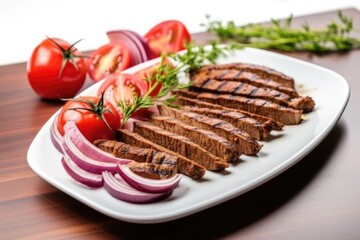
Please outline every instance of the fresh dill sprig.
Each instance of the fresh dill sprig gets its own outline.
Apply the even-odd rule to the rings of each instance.
[[[257,48],[278,50],[287,52],[302,51],[317,53],[323,53],[335,51],[345,51],[360,48],[360,40],[349,36],[354,29],[352,18],[347,17],[339,10],[337,22],[330,22],[325,29],[317,30],[313,30],[307,22],[300,28],[295,28],[292,26],[293,18],[292,14],[284,21],[276,20],[272,19],[270,25],[252,24],[241,26],[237,26],[233,21],[229,21],[225,24],[219,21],[212,20],[207,15],[208,24],[201,24],[206,27],[208,31],[214,33],[223,41],[229,41],[237,44],[237,48],[246,47],[253,47]]]

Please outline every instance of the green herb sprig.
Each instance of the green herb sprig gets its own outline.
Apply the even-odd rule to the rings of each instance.
[[[330,22],[325,29],[319,30],[313,30],[307,22],[300,28],[295,28],[292,26],[293,16],[289,16],[284,22],[272,19],[270,25],[250,24],[242,26],[237,26],[233,21],[229,21],[225,24],[219,21],[213,21],[207,15],[208,24],[201,24],[206,27],[208,31],[214,33],[223,41],[235,42],[238,48],[247,47],[253,47],[257,48],[278,50],[287,52],[302,51],[317,53],[325,53],[335,51],[345,51],[360,48],[360,39],[353,38],[348,35],[354,30],[352,19],[343,15],[342,11],[338,11],[338,22]]]
[[[187,88],[191,86],[191,82],[187,83],[180,83],[178,76],[181,72],[187,74],[199,68],[206,63],[215,63],[216,59],[221,56],[226,55],[226,52],[234,49],[233,45],[228,45],[220,48],[215,41],[207,48],[204,46],[196,46],[192,43],[186,44],[186,51],[180,54],[173,54],[162,55],[160,64],[156,71],[147,78],[145,79],[149,85],[149,91],[144,95],[135,97],[133,102],[131,103],[124,101],[120,101],[118,104],[122,110],[123,114],[122,128],[132,115],[132,114],[140,109],[148,108],[159,102],[161,102],[169,106],[174,106],[173,103],[176,99],[176,96],[171,94],[173,91]],[[175,66],[165,62],[166,57],[176,62]],[[160,84],[161,88],[160,91],[155,95],[153,94]]]

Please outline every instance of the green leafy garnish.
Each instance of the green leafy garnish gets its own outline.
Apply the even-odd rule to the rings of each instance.
[[[323,53],[335,51],[345,51],[360,48],[360,39],[353,38],[348,35],[354,30],[352,19],[343,15],[341,11],[338,14],[339,21],[329,23],[325,29],[318,30],[314,30],[306,23],[299,29],[292,27],[293,15],[289,16],[284,22],[272,19],[271,25],[250,24],[242,26],[237,26],[233,21],[229,21],[225,24],[219,21],[212,20],[207,15],[208,24],[201,24],[206,27],[208,31],[214,33],[223,41],[229,41],[237,44],[237,47],[253,47],[257,48],[278,50],[287,52],[300,51],[306,51],[316,53]]]

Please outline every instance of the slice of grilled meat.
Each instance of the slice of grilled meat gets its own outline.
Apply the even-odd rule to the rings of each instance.
[[[285,107],[275,103],[266,100],[253,98],[249,98],[238,96],[231,95],[227,94],[203,93],[198,93],[185,90],[181,90],[176,92],[178,94],[187,97],[192,98],[196,98],[200,100],[212,103],[221,105],[226,107],[238,109],[269,117],[286,125],[292,125],[299,124],[301,121],[302,110],[298,110],[291,108]]]
[[[232,108],[225,107],[220,105],[207,102],[192,98],[188,98],[183,96],[177,96],[175,103],[184,106],[192,106],[203,107],[213,109],[225,110],[232,111],[240,113],[261,123],[265,129],[269,132],[274,129],[275,130],[282,130],[283,126],[283,124],[274,120],[271,118],[241,110]]]
[[[162,146],[167,148],[172,151],[176,152],[194,161],[195,161],[209,170],[222,170],[230,166],[224,161],[220,158],[215,156],[209,152],[204,149],[200,146],[189,139],[185,137],[165,130],[148,122],[134,122],[134,126],[133,131],[148,139],[150,139],[154,142]]]
[[[116,157],[130,159],[142,164],[133,164],[134,168],[134,172],[142,176],[154,179],[163,179],[168,178],[172,176],[177,173],[177,157],[166,153],[157,151],[152,149],[146,148],[135,147],[125,143],[112,140],[103,139],[99,139],[94,142],[95,146],[104,151],[112,154]]]
[[[117,136],[119,140],[125,143],[135,146],[154,149],[158,151],[164,152],[177,157],[179,159],[177,160],[178,172],[179,172],[193,179],[201,179],[204,175],[206,171],[206,168],[195,162],[179,154],[157,144],[147,139],[136,133],[130,131],[126,129],[119,129],[117,132]]]
[[[227,69],[235,69],[244,72],[248,72],[253,73],[264,79],[270,79],[277,82],[281,83],[284,86],[292,88],[295,88],[294,79],[291,77],[283,73],[271,68],[264,66],[255,64],[245,63],[237,62],[239,63],[219,64],[212,64],[206,65],[202,67],[192,74],[195,74],[201,71],[208,71],[216,69],[226,70]]]
[[[149,163],[145,162],[129,162],[128,167],[135,173],[143,177],[151,179],[164,179],[169,178],[175,175],[177,172],[174,171],[168,166],[161,164]]]
[[[273,89],[286,94],[293,98],[299,97],[298,92],[293,88],[284,86],[280,83],[276,81],[270,79],[266,79],[260,78],[260,76],[256,74],[235,69],[212,69],[208,71],[200,71],[191,75],[191,80],[194,82],[203,82],[209,79],[224,81],[233,81],[250,84],[254,86],[259,87]]]
[[[228,140],[216,134],[212,131],[205,130],[192,125],[187,124],[181,121],[168,116],[158,115],[151,115],[151,122],[160,127],[168,131],[187,137],[208,151],[217,156],[223,159],[227,162],[233,162],[238,160],[241,154]]]
[[[248,155],[255,155],[259,152],[262,147],[263,146],[253,138],[249,136],[249,134],[237,128],[233,125],[227,122],[220,119],[212,118],[199,114],[193,112],[189,112],[165,106],[166,105],[158,105],[158,109],[161,114],[169,116],[180,120],[194,126],[204,129],[212,131],[233,143],[238,150],[242,153]]]
[[[200,92],[208,92],[221,93],[242,96],[250,98],[254,98],[268,100],[278,104],[282,106],[291,107],[295,109],[302,110],[305,112],[309,112],[313,110],[315,106],[314,101],[309,96],[304,97],[300,96],[295,98],[291,98],[290,96],[286,94],[273,89],[257,87],[249,84],[233,81],[221,81],[213,79],[200,79],[196,80],[193,80],[192,84],[191,89]]]
[[[248,133],[252,137],[257,140],[262,140],[268,137],[270,133],[261,123],[254,119],[248,117],[241,113],[230,110],[223,110],[217,109],[205,108],[190,106],[184,106],[180,109],[187,111],[193,112],[204,115],[214,118],[218,118],[222,120],[226,121],[232,124],[236,127]]]

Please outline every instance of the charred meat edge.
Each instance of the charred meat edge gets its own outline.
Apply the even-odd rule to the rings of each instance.
[[[204,167],[197,163],[179,154],[157,144],[147,139],[136,133],[130,131],[126,129],[118,129],[117,136],[118,140],[128,144],[145,148],[149,148],[154,149],[158,151],[164,152],[174,156],[178,158],[177,163],[178,168],[178,172],[179,172],[193,179],[201,179],[204,175],[206,171]]]
[[[246,83],[242,83],[234,81],[220,81],[213,79],[205,79],[199,80],[193,80],[193,85],[192,83],[191,89],[199,92],[209,92],[229,94],[234,95],[252,98],[256,98],[271,101],[278,104],[282,106],[290,107],[295,109],[302,110],[305,112],[309,112],[313,110],[315,106],[314,102],[309,96],[304,97],[300,96],[296,98],[292,98],[286,94],[273,89],[257,87]]]
[[[133,131],[146,138],[150,139],[154,142],[162,146],[167,148],[172,151],[176,152],[198,163],[203,166],[208,170],[222,170],[230,166],[220,158],[215,156],[198,145],[189,139],[183,136],[167,131],[148,122],[134,122],[134,127]]]
[[[194,106],[207,108],[231,111],[240,113],[261,123],[264,128],[269,132],[273,130],[278,130],[278,131],[282,130],[282,129],[284,125],[281,123],[276,121],[271,118],[241,110],[232,108],[225,107],[220,105],[207,102],[196,99],[184,97],[185,96],[177,96],[175,103],[184,106]]]
[[[247,63],[243,63],[239,62],[238,63],[220,64],[212,64],[206,65],[202,67],[192,74],[196,74],[197,72],[204,71],[209,71],[215,69],[223,69],[221,70],[230,69],[234,69],[245,72],[250,72],[258,75],[259,77],[272,80],[280,83],[286,87],[295,88],[294,79],[291,77],[283,73],[271,68],[265,66]]]
[[[252,137],[257,140],[262,140],[266,138],[270,135],[270,132],[265,129],[263,125],[258,121],[248,117],[241,113],[229,110],[223,110],[197,107],[193,106],[182,106],[181,110],[193,112],[205,115],[209,117],[216,118],[226,121],[232,124],[236,127],[248,133]]]
[[[144,177],[154,179],[164,179],[173,176],[177,173],[177,157],[166,153],[157,151],[152,149],[146,148],[135,147],[124,143],[112,140],[103,139],[99,139],[94,142],[95,146],[104,151],[110,153],[116,157],[129,159],[137,161],[129,164],[130,169],[134,171],[137,174]]]
[[[187,137],[214,155],[219,157],[223,159],[227,162],[233,162],[239,159],[241,152],[234,148],[232,144],[227,140],[211,131],[205,130],[185,123],[177,119],[171,117],[160,115],[151,115],[151,122],[156,125],[168,131]]]
[[[251,137],[245,132],[237,128],[233,125],[227,122],[220,119],[212,118],[199,114],[193,112],[189,112],[165,106],[166,105],[158,105],[158,109],[161,114],[169,116],[178,119],[187,123],[198,127],[204,129],[212,131],[233,143],[236,148],[242,153],[248,155],[255,155],[259,152],[262,147],[262,144],[258,143],[255,139]]]
[[[295,125],[300,123],[301,121],[302,110],[297,110],[292,108],[284,107],[272,102],[261,99],[243,97],[226,94],[204,93],[199,93],[181,90],[176,93],[183,96],[191,98],[196,98],[200,100],[212,103],[221,105],[226,107],[238,109],[269,117],[286,125]]]
[[[195,82],[198,81],[204,81],[210,79],[218,80],[223,81],[233,81],[250,84],[254,86],[259,87],[273,89],[286,94],[293,98],[299,97],[298,92],[293,88],[288,87],[284,86],[280,83],[269,79],[265,79],[261,78],[256,74],[249,72],[244,72],[240,70],[232,69],[213,69],[208,71],[200,71],[191,75],[191,80]]]

